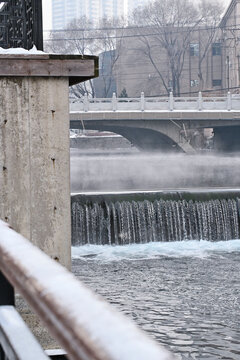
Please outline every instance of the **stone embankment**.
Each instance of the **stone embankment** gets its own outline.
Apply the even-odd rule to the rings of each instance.
[[[133,150],[135,149],[129,141],[121,136],[117,135],[107,136],[86,136],[82,136],[71,137],[70,140],[70,147],[72,148],[76,148],[80,150],[104,150],[102,151],[111,150],[118,150],[120,151]]]

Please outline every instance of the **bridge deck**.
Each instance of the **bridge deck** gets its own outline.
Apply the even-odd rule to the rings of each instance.
[[[137,122],[149,120],[156,121],[168,121],[170,120],[178,122],[179,121],[190,121],[193,127],[201,126],[207,127],[240,125],[240,111],[215,111],[217,110],[209,111],[192,111],[189,110],[185,111],[146,111],[142,112],[138,111],[116,111],[118,112],[108,111],[89,112],[71,111],[70,116],[71,127],[75,124],[80,121],[89,122],[108,123],[112,122],[113,126],[120,122],[125,122],[125,126],[126,124],[131,121]]]

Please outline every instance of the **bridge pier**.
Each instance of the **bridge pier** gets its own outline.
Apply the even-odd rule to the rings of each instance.
[[[78,56],[73,59],[52,57],[46,54],[31,56],[1,55],[0,66],[0,218],[10,224],[13,229],[20,233],[57,261],[69,268],[71,263],[70,174],[69,133],[69,74],[75,75],[74,82],[84,81],[84,76],[94,77],[95,59],[87,61],[88,70],[84,72],[85,68],[84,60]]]

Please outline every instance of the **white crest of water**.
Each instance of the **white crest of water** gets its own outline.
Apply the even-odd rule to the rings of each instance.
[[[162,257],[195,257],[204,258],[221,255],[234,252],[240,252],[240,240],[234,240],[214,242],[200,240],[202,241],[189,241],[167,242],[154,242],[142,244],[134,244],[121,246],[99,245],[87,245],[76,247],[72,247],[72,255],[73,259],[78,259],[106,261],[106,262],[126,260],[152,259]]]

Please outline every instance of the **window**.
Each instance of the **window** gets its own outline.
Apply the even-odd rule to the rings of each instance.
[[[220,79],[215,79],[217,80],[212,80],[212,86],[222,86],[222,80]]]
[[[190,56],[199,56],[199,44],[197,43],[194,43],[190,44]]]
[[[221,43],[213,43],[212,46],[212,56],[217,56],[221,55]]]
[[[190,85],[191,83],[191,87],[195,87],[199,85],[199,80],[191,80]]]

